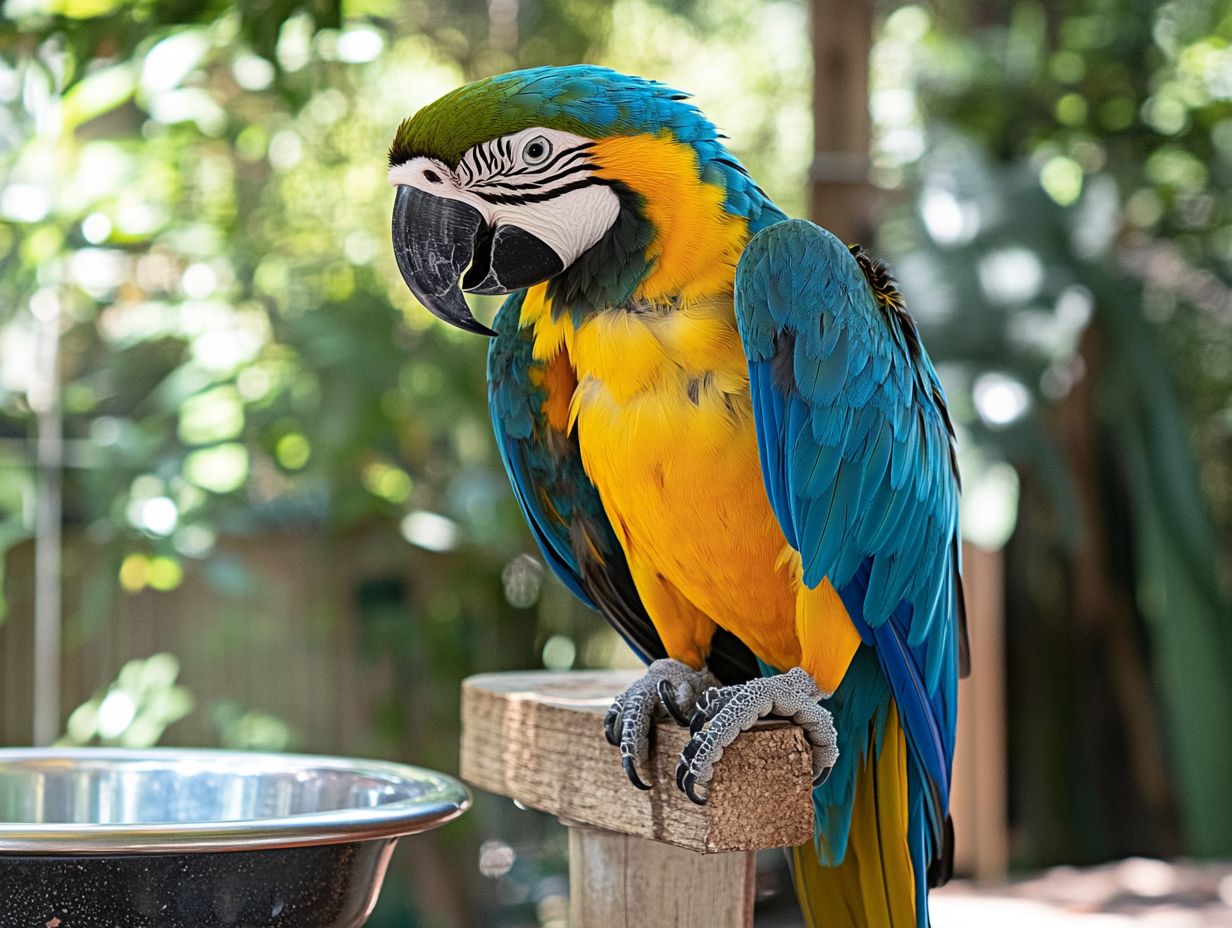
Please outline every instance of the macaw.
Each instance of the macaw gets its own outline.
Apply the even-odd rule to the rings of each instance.
[[[489,400],[497,444],[518,501],[546,562],[577,597],[604,615],[649,668],[609,711],[604,728],[633,784],[641,788],[652,717],[666,713],[693,730],[677,769],[677,786],[702,803],[722,748],[761,716],[788,716],[802,724],[813,752],[815,840],[791,851],[798,897],[812,926],[928,926],[927,889],[949,878],[953,850],[949,803],[958,678],[966,653],[957,510],[958,471],[944,392],[901,297],[883,266],[813,223],[789,219],[758,186],[686,95],[657,82],[590,65],[521,70],[461,86],[400,124],[389,152],[389,182],[396,188],[392,228],[396,264],[413,294],[430,312],[464,330],[489,335]],[[489,328],[473,317],[462,292],[509,295]]]

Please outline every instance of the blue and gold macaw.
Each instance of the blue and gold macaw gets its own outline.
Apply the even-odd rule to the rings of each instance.
[[[464,329],[492,335],[488,366],[490,405],[499,449],[521,507],[549,566],[579,598],[605,615],[650,669],[609,711],[605,729],[637,787],[652,715],[663,710],[694,729],[677,771],[678,787],[701,802],[722,747],[760,716],[785,715],[800,721],[814,750],[816,840],[793,851],[798,894],[811,926],[927,926],[927,889],[947,879],[953,854],[948,812],[959,669],[966,659],[957,516],[958,476],[944,393],[901,298],[881,266],[814,224],[786,218],[721,143],[714,127],[682,94],[661,84],[588,65],[518,71],[463,86],[400,125],[389,154],[395,256],[408,287],[432,313]],[[472,317],[462,293],[510,294],[490,330]]]

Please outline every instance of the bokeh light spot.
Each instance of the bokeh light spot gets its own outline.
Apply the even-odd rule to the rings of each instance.
[[[1044,163],[1040,171],[1040,183],[1045,191],[1058,205],[1067,206],[1075,202],[1081,194],[1083,183],[1083,169],[1077,162],[1067,156],[1054,156]]]
[[[147,583],[151,588],[165,592],[175,589],[181,584],[183,577],[183,570],[179,562],[174,558],[162,556],[158,556],[150,559],[148,566],[148,574]]]
[[[294,432],[282,436],[275,445],[275,455],[280,465],[289,470],[298,470],[306,465],[311,455],[311,446],[309,440],[302,434]]]
[[[554,634],[548,638],[544,645],[542,653],[542,660],[545,668],[558,671],[568,670],[573,666],[576,655],[576,647],[572,639],[562,634]]]
[[[108,217],[99,211],[87,216],[82,222],[81,228],[83,237],[90,243],[96,245],[105,242],[111,234],[112,225]]]
[[[411,477],[402,469],[385,462],[377,461],[365,465],[361,472],[361,482],[368,491],[381,498],[395,504],[405,502],[410,496],[413,485]]]
[[[458,526],[453,520],[435,513],[424,511],[415,511],[408,514],[401,522],[401,532],[407,542],[430,551],[442,552],[454,549],[458,540]]]
[[[482,875],[489,878],[498,878],[504,876],[511,870],[516,859],[516,853],[512,847],[503,841],[489,840],[483,843],[479,850],[479,870]]]
[[[138,592],[146,586],[148,575],[148,559],[144,554],[134,553],[125,557],[120,566],[118,577],[121,587],[128,592],[133,593]]]
[[[244,446],[236,443],[227,443],[193,452],[185,458],[183,472],[186,479],[203,489],[219,494],[228,493],[240,487],[247,478],[249,467],[248,451]]]
[[[1026,387],[1017,379],[999,372],[989,372],[980,375],[975,381],[973,387],[973,398],[977,412],[982,420],[991,427],[1005,427],[1019,419],[1030,407],[1030,394]]]

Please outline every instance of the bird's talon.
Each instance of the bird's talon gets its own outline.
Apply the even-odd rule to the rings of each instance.
[[[649,790],[652,788],[643,782],[638,774],[634,760],[631,756],[626,756],[622,761],[622,766],[630,781],[635,787],[641,790]]]
[[[720,688],[712,687],[702,693],[699,697],[696,703],[697,710],[705,714],[709,712],[713,701],[717,696]]]
[[[739,734],[763,718],[778,717],[790,719],[801,725],[812,751],[813,786],[824,783],[838,755],[837,738],[830,713],[819,704],[828,694],[821,693],[810,675],[799,667],[785,674],[757,679],[741,684],[708,690],[699,697],[690,724],[691,738],[682,751],[676,773],[677,786],[693,801],[701,804],[696,787],[699,782],[708,783],[724,750]]]
[[[620,710],[617,705],[613,705],[608,711],[605,716],[604,723],[604,731],[605,737],[609,744],[615,747],[619,747],[620,741],[617,730],[621,714]]]
[[[670,715],[683,725],[690,716],[697,695],[714,685],[716,679],[706,670],[696,671],[684,663],[668,659],[652,662],[644,676],[616,698],[604,718],[604,734],[607,741],[620,749],[623,767],[633,785],[640,789],[650,789],[637,772],[638,765],[644,765],[649,758],[653,721],[656,716]]]
[[[689,725],[690,721],[676,701],[670,681],[665,678],[658,682],[657,691],[660,701],[671,717],[681,726]]]
[[[684,791],[687,797],[693,802],[698,805],[706,805],[708,801],[708,793],[699,796],[696,791],[697,781],[696,777],[691,774],[684,777]]]
[[[702,743],[699,739],[691,739],[682,750],[681,755],[680,764],[687,766],[697,754]]]
[[[815,788],[822,786],[829,778],[833,769],[833,765],[825,768],[813,778],[811,785]]]

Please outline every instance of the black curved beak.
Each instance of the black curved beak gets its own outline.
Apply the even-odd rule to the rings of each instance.
[[[529,232],[512,225],[489,227],[477,209],[459,201],[430,194],[404,184],[397,189],[393,213],[392,230],[395,258],[404,280],[417,299],[437,317],[464,330],[492,336],[497,333],[475,320],[461,291],[483,294],[506,294],[544,281],[563,270],[563,263],[552,248]]]
[[[437,317],[464,330],[491,336],[496,334],[473,317],[458,285],[463,270],[471,264],[476,241],[485,224],[479,210],[458,201],[433,196],[415,188],[403,185],[397,188],[392,221],[393,248],[398,266],[404,280],[415,297]]]

